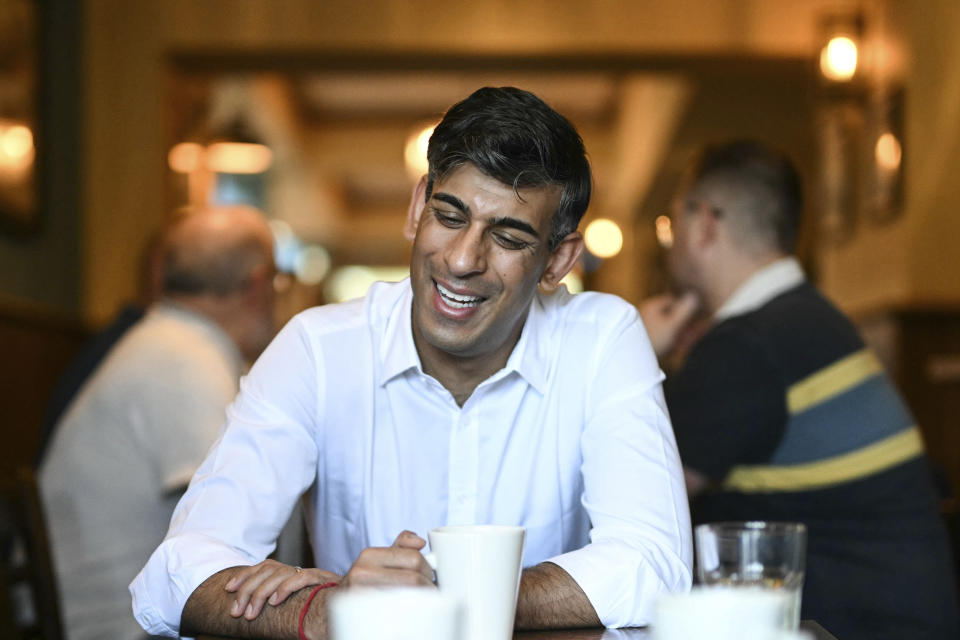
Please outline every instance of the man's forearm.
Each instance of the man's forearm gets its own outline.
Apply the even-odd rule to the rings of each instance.
[[[526,629],[587,627],[601,626],[601,622],[586,595],[575,581],[560,566],[545,562],[523,571],[518,598],[515,628]]]
[[[299,614],[313,588],[306,587],[291,595],[280,605],[265,605],[258,616],[252,620],[230,615],[236,600],[236,594],[226,591],[225,585],[241,567],[234,567],[217,573],[206,580],[189,597],[182,614],[180,635],[190,636],[204,634],[242,638],[261,638],[265,640],[298,640]],[[312,640],[326,640],[326,599],[332,590],[325,589],[318,592],[311,603],[304,622],[305,634]]]

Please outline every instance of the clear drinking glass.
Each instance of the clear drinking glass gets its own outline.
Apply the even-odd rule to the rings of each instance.
[[[755,521],[751,522],[722,522],[703,524],[695,527],[695,544],[698,581],[707,587],[717,585],[772,590],[783,594],[784,600],[783,628],[789,630],[797,630],[799,623],[801,593],[804,578],[807,534],[805,526],[800,523]]]

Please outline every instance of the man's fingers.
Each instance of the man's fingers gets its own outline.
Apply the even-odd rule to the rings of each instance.
[[[333,573],[319,569],[303,569],[301,572],[295,573],[282,581],[268,598],[267,602],[274,606],[278,605],[284,602],[291,594],[304,588],[332,582],[339,583],[342,581],[342,577]]]
[[[355,586],[362,585],[373,586],[396,585],[407,586],[432,584],[432,572],[418,549],[423,547],[424,541],[415,535],[405,532],[397,538],[391,547],[364,549],[344,579],[344,586]]]
[[[244,568],[235,573],[224,586],[225,590],[237,593],[230,611],[231,616],[238,618],[242,616],[249,620],[255,619],[263,609],[264,604],[268,602],[272,605],[278,605],[285,601],[292,593],[306,587],[331,582],[341,582],[341,577],[336,574],[319,569],[303,569],[291,566],[272,560],[266,560],[258,564]]]
[[[675,300],[671,313],[679,324],[685,324],[692,320],[699,308],[699,300],[695,293],[688,291]]]
[[[362,586],[367,587],[400,586],[434,586],[431,576],[424,575],[420,570],[409,570],[389,569],[360,566],[354,566],[344,579],[343,586],[350,587]]]
[[[412,532],[404,529],[396,538],[392,546],[395,547],[410,549],[419,550],[425,547],[426,541]]]
[[[251,598],[258,587],[272,576],[280,563],[276,563],[268,560],[255,566],[256,570],[246,577],[242,584],[236,590],[236,596],[230,612],[231,616],[236,617],[244,616],[251,620],[254,616],[250,617],[252,610],[250,603]]]
[[[667,294],[658,295],[641,302],[638,308],[646,330],[656,354],[661,358],[670,353],[675,347],[681,333],[694,318],[699,307],[699,300],[693,292],[688,292],[678,297]]]
[[[260,565],[254,565],[241,568],[235,572],[228,582],[224,585],[224,589],[229,592],[236,592],[240,587],[248,578],[259,570]]]
[[[382,548],[368,548],[362,551],[355,565],[392,569],[411,570],[418,567],[423,558],[417,549],[397,546]]]

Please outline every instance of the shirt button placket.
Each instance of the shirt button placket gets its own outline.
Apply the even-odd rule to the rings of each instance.
[[[469,441],[469,431],[466,427],[468,416],[458,408],[452,411],[451,420],[452,425],[450,434],[449,475],[448,524],[470,524],[473,520],[473,511],[469,495],[470,483],[470,461],[471,449]]]

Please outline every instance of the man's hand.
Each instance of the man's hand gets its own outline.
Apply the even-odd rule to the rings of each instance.
[[[330,582],[340,582],[342,578],[336,574],[319,569],[302,569],[268,559],[256,565],[241,568],[233,574],[224,586],[225,591],[235,593],[236,597],[230,611],[230,615],[235,618],[242,616],[248,620],[253,620],[259,615],[265,603],[276,606],[284,602],[293,593],[307,587]]]
[[[365,548],[343,579],[333,573],[318,569],[301,569],[270,560],[251,566],[239,566],[223,570],[204,581],[187,600],[181,622],[181,634],[193,636],[207,634],[232,637],[275,638],[295,637],[300,612],[305,605],[312,586],[329,582],[338,582],[340,587],[320,591],[308,609],[303,628],[309,638],[326,638],[326,600],[332,591],[351,586],[409,586],[414,585],[433,586],[432,571],[420,552],[427,542],[412,532],[403,531],[389,548]]]
[[[638,308],[639,311],[657,357],[662,359],[671,353],[675,347],[684,330],[694,318],[699,307],[699,302],[695,294],[690,291],[678,297],[670,294],[663,294],[649,298],[641,303]]]
[[[371,547],[362,551],[341,583],[342,587],[367,586],[433,586],[433,572],[420,552],[426,545],[426,541],[410,531],[402,531],[390,547]]]

